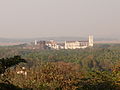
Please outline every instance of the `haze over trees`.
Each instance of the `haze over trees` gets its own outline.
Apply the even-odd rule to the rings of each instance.
[[[0,53],[0,58],[1,56],[0,63],[0,69],[1,73],[0,80],[0,89],[7,90],[11,89],[9,88],[13,88],[16,90],[119,90],[120,88],[120,46],[116,44],[117,45],[107,44],[109,45],[104,44],[106,45],[96,45],[92,48],[81,49],[77,50],[29,50],[21,48],[24,46],[0,47],[1,52]],[[21,56],[16,56],[16,55],[20,55]]]

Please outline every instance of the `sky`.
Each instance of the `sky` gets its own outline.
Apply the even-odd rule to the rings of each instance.
[[[71,37],[69,36],[76,37],[86,37],[89,35],[94,35],[94,37],[111,38],[116,38],[120,39],[120,0],[0,0],[0,37],[7,38],[26,38],[47,37],[63,37],[61,36],[67,37]]]

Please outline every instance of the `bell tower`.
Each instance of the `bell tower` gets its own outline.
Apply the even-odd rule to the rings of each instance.
[[[89,35],[89,46],[92,47],[93,47],[93,36],[91,35]]]
[[[37,40],[35,40],[34,44],[37,45]]]

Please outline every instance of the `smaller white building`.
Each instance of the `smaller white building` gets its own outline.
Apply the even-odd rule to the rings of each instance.
[[[51,47],[49,48],[59,50],[59,45],[57,44],[58,43],[52,40],[51,40],[46,42],[46,46]]]

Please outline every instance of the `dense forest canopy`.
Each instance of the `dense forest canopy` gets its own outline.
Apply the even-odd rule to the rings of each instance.
[[[119,70],[120,64],[120,45],[118,44],[97,44],[93,47],[84,49],[68,50],[35,50],[23,49],[23,45],[12,46],[0,47],[0,59],[2,63],[2,59],[3,60],[10,64],[9,64],[5,64],[10,66],[5,70],[4,69],[3,75],[1,72],[1,85],[10,85],[11,87],[28,90],[37,90],[72,90],[102,90],[100,89],[107,90],[115,90],[120,89],[120,68]],[[23,63],[19,64],[18,65],[19,62],[18,61],[21,60],[26,60],[24,61],[19,61]],[[12,66],[11,63],[10,63],[14,61],[17,62],[17,65],[16,63],[12,63]],[[20,56],[15,56],[18,55]]]

